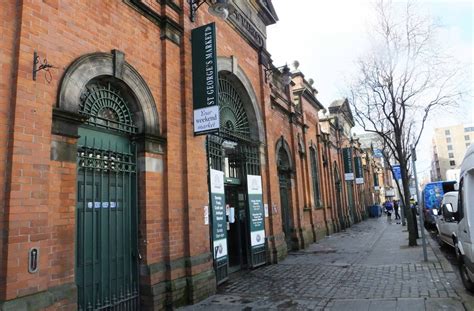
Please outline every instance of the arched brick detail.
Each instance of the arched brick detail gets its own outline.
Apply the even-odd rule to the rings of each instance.
[[[62,111],[69,112],[73,114],[77,114],[79,110],[81,95],[88,83],[95,79],[112,79],[117,80],[122,87],[134,99],[131,104],[135,103],[136,107],[131,107],[134,111],[139,134],[160,135],[159,118],[155,102],[151,92],[145,81],[135,68],[124,60],[123,53],[114,50],[114,55],[110,53],[94,53],[81,56],[70,65],[63,76],[59,90],[57,107]]]
[[[265,136],[264,125],[262,117],[261,109],[260,109],[256,94],[248,77],[239,65],[236,65],[236,58],[218,57],[217,64],[218,71],[228,73],[231,79],[239,83],[234,83],[237,89],[242,88],[244,89],[240,92],[243,96],[245,108],[251,129],[251,134],[253,139],[257,139],[260,143],[265,144]],[[251,103],[251,107],[248,106],[247,103]]]

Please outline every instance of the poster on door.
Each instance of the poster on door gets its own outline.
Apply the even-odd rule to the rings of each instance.
[[[225,260],[227,257],[227,226],[225,204],[224,174],[223,172],[211,169],[210,172],[211,201],[212,219],[213,256],[215,260]]]
[[[247,175],[248,200],[249,206],[250,225],[251,245],[253,247],[257,247],[263,245],[265,242],[265,236],[264,219],[265,215],[263,203],[262,187],[262,183],[261,176],[253,175]]]

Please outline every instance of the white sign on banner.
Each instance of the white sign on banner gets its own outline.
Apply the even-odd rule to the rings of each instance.
[[[249,210],[251,238],[251,247],[258,246],[265,243],[265,232],[264,223],[265,213],[264,209],[263,200],[262,183],[261,176],[255,175],[247,175],[247,182],[249,206]]]

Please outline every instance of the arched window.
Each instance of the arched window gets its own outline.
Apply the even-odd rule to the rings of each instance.
[[[311,148],[310,146],[310,152],[311,172],[312,182],[314,198],[316,207],[321,207],[322,204],[321,199],[319,180],[319,172],[318,159],[317,152],[316,148],[312,146]]]

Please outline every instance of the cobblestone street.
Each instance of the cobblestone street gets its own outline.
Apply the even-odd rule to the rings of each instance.
[[[407,229],[393,220],[389,223],[384,216],[377,219],[371,219],[355,225],[344,232],[338,233],[324,239],[304,250],[290,253],[286,259],[277,265],[271,265],[235,276],[218,290],[218,294],[196,305],[184,308],[184,310],[238,310],[279,309],[302,310],[474,310],[474,297],[467,293],[462,284],[457,270],[445,258],[435,241],[428,236],[428,262],[423,261],[422,246],[411,248],[407,247]]]

